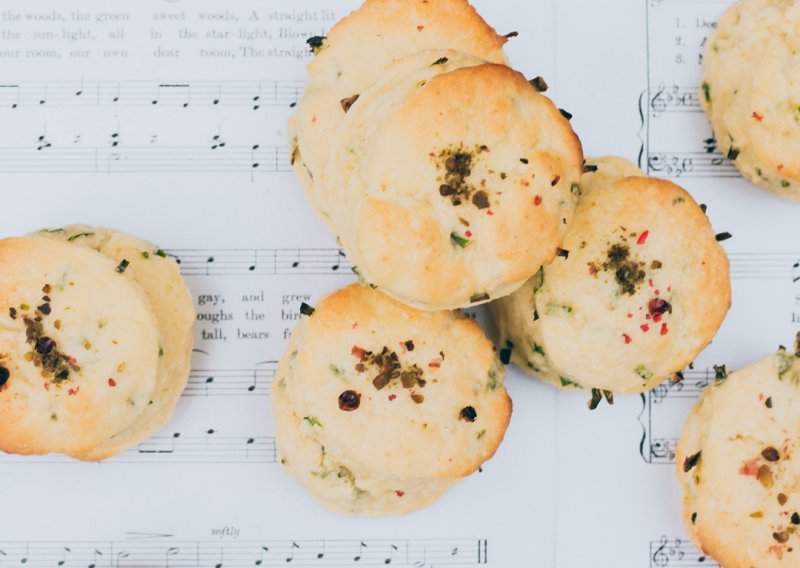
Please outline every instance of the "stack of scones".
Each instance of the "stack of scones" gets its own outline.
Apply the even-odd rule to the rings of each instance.
[[[305,93],[289,123],[292,164],[315,212],[337,236],[360,281],[302,309],[307,317],[297,326],[272,386],[280,462],[325,506],[340,513],[382,515],[408,512],[429,504],[495,454],[511,416],[511,402],[505,390],[503,364],[512,360],[529,373],[563,388],[590,390],[592,407],[617,392],[643,392],[680,373],[714,337],[730,306],[729,264],[703,208],[684,190],[669,182],[652,179],[621,157],[586,161],[568,114],[544,95],[548,85],[542,77],[528,78],[509,67],[502,46],[516,34],[498,35],[465,0],[366,0],[362,7],[335,25],[327,36],[308,39],[313,54]],[[460,309],[490,302],[500,331],[499,352]]]

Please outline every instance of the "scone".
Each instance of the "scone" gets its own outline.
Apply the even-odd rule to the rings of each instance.
[[[668,181],[639,177],[625,177],[608,185],[609,179],[585,176],[586,196],[581,200],[559,257],[516,293],[491,305],[500,331],[500,343],[514,362],[530,373],[563,388],[589,388],[615,392],[645,392],[685,368],[714,337],[729,308],[731,299],[728,261],[705,214],[688,193]],[[595,187],[593,180],[603,184]]]
[[[308,42],[316,55],[308,66],[309,78],[302,97],[289,123],[289,133],[292,164],[313,207],[323,220],[328,224],[327,211],[321,204],[315,182],[321,173],[329,152],[330,141],[346,112],[362,93],[384,74],[386,68],[392,61],[425,49],[453,49],[473,54],[485,60],[501,63],[506,61],[502,50],[507,38],[496,33],[465,0],[367,0],[362,6],[334,26],[326,37],[313,38]]]
[[[511,402],[503,386],[504,372],[491,345],[475,322],[456,312],[425,312],[412,309],[368,287],[352,285],[326,296],[293,331],[291,342],[273,381],[272,394],[279,459],[291,474],[330,510],[346,514],[390,515],[409,512],[431,503],[460,479],[472,473],[495,453],[510,420]]]
[[[187,380],[194,312],[191,299],[172,259],[151,244],[117,232],[77,225],[0,241],[0,286],[2,302],[0,334],[0,411],[6,418],[0,425],[0,451],[23,454],[64,453],[81,460],[103,460],[145,439],[167,421]]]
[[[708,40],[704,58],[704,77],[699,95],[700,102],[709,117],[720,148],[747,179],[759,186],[789,199],[800,200],[800,61],[797,57],[800,44],[800,2],[789,0],[741,0],[730,8],[720,20],[716,31]]]
[[[416,67],[410,74],[389,69],[384,78],[363,94],[347,114],[334,140],[321,182],[345,252],[363,280],[402,302],[423,309],[451,309],[480,303],[512,293],[555,256],[575,207],[583,164],[581,145],[563,114],[522,75],[503,65],[472,63],[460,55],[423,52],[394,64],[404,70]]]
[[[156,318],[160,333],[158,384],[152,402],[133,427],[117,433],[103,444],[79,457],[88,460],[100,460],[111,456],[151,436],[164,426],[171,416],[187,384],[190,369],[195,313],[192,296],[180,273],[178,264],[154,244],[116,230],[80,225],[72,225],[56,230],[39,231],[33,235],[70,242],[74,244],[91,248],[110,258],[117,264],[126,259],[128,263],[125,271],[143,290]]]
[[[678,477],[684,492],[684,520],[689,533],[696,545],[726,568],[776,568],[800,565],[800,463],[795,458],[800,427],[800,364],[796,355],[781,349],[776,355],[770,356],[706,388],[687,421],[676,451]]]

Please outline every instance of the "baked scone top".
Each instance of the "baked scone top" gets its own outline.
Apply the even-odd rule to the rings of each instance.
[[[800,552],[800,462],[796,460],[797,434],[800,429],[800,363],[794,354],[782,350],[776,355],[770,356],[707,387],[687,421],[676,451],[678,476],[684,491],[684,518],[688,531],[697,545],[723,565],[730,568],[778,568],[798,565]]]
[[[415,310],[366,287],[351,285],[322,299],[314,312],[293,331],[293,343],[297,347],[286,355],[280,367],[290,366],[284,386],[294,408],[332,458],[367,477],[406,479],[460,477],[470,474],[493,455],[504,434],[510,418],[511,402],[503,386],[504,372],[495,355],[492,346],[477,323],[455,312],[424,312]]]
[[[308,66],[309,78],[302,98],[289,124],[293,165],[317,212],[325,218],[328,212],[319,208],[318,191],[313,186],[327,160],[330,140],[345,114],[342,102],[362,93],[383,75],[387,66],[393,61],[417,52],[429,49],[452,49],[473,54],[485,60],[501,63],[506,61],[502,50],[507,38],[496,33],[465,0],[367,0],[360,8],[336,24],[325,38],[316,38],[316,55]]]
[[[191,294],[180,273],[178,264],[161,249],[149,242],[117,230],[86,225],[72,225],[57,229],[49,229],[36,232],[32,236],[69,242],[73,245],[91,248],[110,258],[117,266],[124,258],[128,263],[125,274],[131,277],[143,290],[158,324],[161,341],[159,348],[159,366],[156,390],[152,402],[132,427],[118,433],[102,444],[88,452],[81,454],[79,459],[90,460],[104,459],[143,440],[165,424],[173,412],[188,379],[193,341],[193,326],[196,315]]]
[[[142,290],[125,272],[126,263],[118,263],[92,250],[67,243],[31,237],[0,240],[0,378],[3,384],[0,390],[0,450],[20,454],[59,452],[74,455],[84,452],[131,425],[145,410],[152,399],[157,381],[160,337],[156,320]]]
[[[788,198],[800,200],[800,61],[797,56],[800,45],[800,3],[786,0],[742,0],[731,7],[720,20],[716,32],[709,38],[704,58],[704,77],[699,97],[701,104],[710,117],[721,151],[728,156],[747,179],[760,186]]]
[[[511,293],[554,256],[562,240],[580,190],[582,148],[567,119],[519,73],[499,64],[465,66],[422,81],[414,73],[384,95],[389,102],[378,97],[351,109],[340,130],[323,179],[332,195],[341,194],[331,210],[346,252],[365,280],[404,302],[423,309],[447,309],[479,303]],[[450,64],[446,57],[444,63],[426,62],[425,66]],[[398,90],[407,93],[401,101],[396,98]]]
[[[640,392],[650,389],[687,365],[711,341],[729,309],[731,298],[728,261],[704,212],[687,192],[669,181],[629,176],[609,186],[595,188],[580,203],[559,257],[544,269],[543,283],[534,296],[542,347],[552,366],[568,379],[582,385],[617,392]]]

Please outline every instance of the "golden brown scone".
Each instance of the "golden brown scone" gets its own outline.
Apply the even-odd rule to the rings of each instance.
[[[501,333],[501,344],[512,351],[511,358],[527,371],[564,388],[582,387],[618,392],[641,392],[649,390],[690,363],[714,337],[729,308],[731,299],[728,261],[704,213],[688,193],[668,181],[640,177],[626,177],[610,185],[592,188],[581,201],[566,238],[561,256],[515,294],[492,305]]]
[[[500,63],[506,62],[502,49],[507,38],[496,33],[465,0],[366,0],[362,6],[334,26],[326,37],[309,40],[316,55],[308,66],[309,78],[302,98],[289,123],[289,132],[292,163],[309,200],[321,219],[329,224],[328,212],[321,204],[315,182],[321,173],[329,152],[330,141],[345,114],[347,105],[353,104],[353,98],[362,93],[381,77],[391,62],[416,52],[431,49],[453,49],[473,54],[485,60]]]
[[[448,309],[480,303],[509,294],[553,258],[560,245],[580,189],[582,158],[581,144],[560,111],[519,73],[497,64],[466,66],[455,57],[427,58],[418,53],[419,70],[396,83],[390,69],[386,80],[373,86],[348,113],[335,139],[322,181],[325,194],[331,201],[331,214],[344,249],[364,280],[407,304],[423,309]]]
[[[800,48],[800,3],[792,0],[741,0],[732,6],[719,21],[716,32],[709,38],[704,57],[704,78],[699,95],[700,102],[710,119],[720,148],[748,180],[763,188],[789,199],[800,200],[800,67],[797,63],[797,53]]]
[[[70,242],[76,245],[89,247],[112,259],[116,265],[124,259],[128,261],[126,272],[142,287],[158,323],[161,339],[159,354],[158,384],[152,402],[140,418],[130,428],[116,434],[104,443],[81,455],[82,460],[101,460],[116,454],[151,436],[164,426],[173,413],[188,380],[193,342],[192,328],[196,316],[191,294],[180,273],[177,263],[154,244],[116,230],[85,225],[71,225],[60,229],[40,231],[33,235]]]
[[[363,475],[338,462],[314,436],[314,429],[320,427],[317,423],[296,414],[286,393],[286,386],[284,382],[272,389],[274,418],[276,422],[276,437],[279,441],[279,461],[304,488],[329,509],[340,514],[380,516],[390,514],[404,514],[424,507],[432,503],[458,481],[452,478],[407,480],[379,479]]]
[[[122,265],[90,249],[64,242],[29,237],[0,240],[0,383],[0,451],[22,454],[63,453],[78,457],[134,424],[146,410],[155,393],[158,371],[159,332],[158,324],[145,294]]]
[[[800,420],[800,365],[795,355],[782,350],[776,355],[770,356],[707,387],[688,419],[676,453],[678,477],[684,492],[684,515],[687,528],[696,545],[726,568],[775,568],[797,566],[800,562],[800,493],[798,487],[800,464],[795,458]]]
[[[510,418],[511,402],[503,386],[504,371],[478,324],[456,312],[424,312],[412,309],[369,288],[353,285],[324,297],[312,315],[298,325],[273,383],[273,410],[278,425],[277,436],[278,452],[287,467],[324,505],[338,512],[379,515],[407,512],[432,502],[452,484],[473,472],[494,454],[503,437]]]

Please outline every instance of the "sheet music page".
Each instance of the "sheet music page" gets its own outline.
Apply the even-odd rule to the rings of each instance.
[[[687,540],[681,524],[681,497],[674,473],[674,449],[684,419],[717,362],[736,369],[791,341],[800,319],[797,206],[749,186],[721,156],[697,100],[703,42],[729,1],[711,0],[474,0],[478,10],[501,33],[519,31],[507,48],[513,65],[529,76],[544,75],[559,106],[569,110],[588,156],[616,153],[637,161],[651,175],[675,180],[708,206],[715,228],[735,235],[725,246],[731,260],[734,305],[720,333],[679,386],[663,386],[643,396],[619,396],[614,406],[587,411],[588,393],[558,393],[509,366],[507,384],[515,405],[512,423],[496,457],[430,507],[408,516],[384,519],[342,518],[317,505],[277,464],[268,389],[301,307],[356,279],[335,240],[314,217],[291,171],[284,125],[303,89],[309,55],[304,38],[321,34],[361,2],[357,0],[143,0],[135,2],[5,0],[0,7],[0,157],[5,237],[76,222],[115,227],[152,241],[179,258],[197,308],[195,353],[188,387],[170,424],[152,439],[102,464],[83,464],[57,456],[25,457],[0,455],[0,566],[132,567],[339,566],[643,567],[712,565]],[[473,310],[485,322],[485,310]]]

